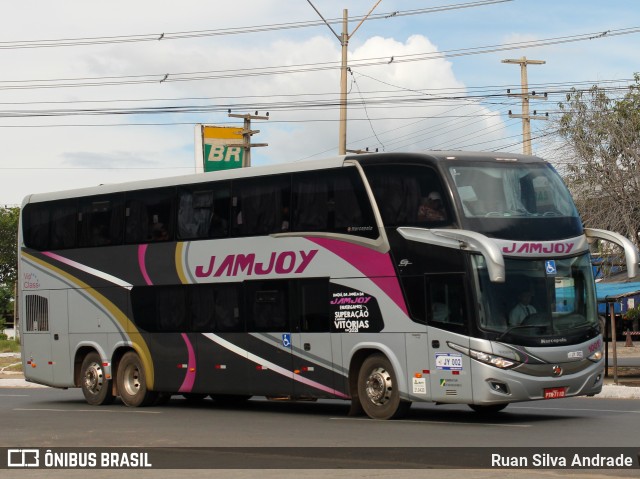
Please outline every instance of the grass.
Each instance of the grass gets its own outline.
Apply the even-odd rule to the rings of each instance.
[[[22,372],[22,364],[20,358],[4,357],[0,357],[0,375],[2,371],[3,372]]]
[[[20,344],[11,338],[10,340],[0,340],[0,353],[15,352],[20,352]]]

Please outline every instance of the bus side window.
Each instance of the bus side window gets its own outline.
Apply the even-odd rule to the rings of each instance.
[[[219,332],[243,332],[245,328],[240,313],[240,283],[225,284],[215,285],[215,299],[214,303],[215,313],[215,330]]]
[[[228,235],[229,215],[230,187],[229,182],[220,182],[198,185],[187,186],[180,188],[178,203],[178,239],[222,238]]]
[[[77,205],[75,200],[66,200],[64,201],[57,201],[51,204],[50,245],[50,249],[57,249],[72,248],[76,246],[77,216]]]
[[[215,303],[214,286],[210,284],[203,284],[188,286],[188,304],[189,309],[188,313],[190,317],[191,331],[198,332],[213,332],[215,329]]]
[[[184,332],[187,327],[186,287],[180,285],[174,286],[163,286],[155,287],[156,319],[157,322],[156,327],[159,332]]]
[[[119,194],[96,197],[81,198],[80,202],[79,227],[79,246],[84,247],[92,247],[121,244],[122,240],[124,213],[123,195]]]
[[[463,275],[429,275],[428,280],[428,322],[433,326],[454,332],[463,333],[467,331],[466,322],[466,296]]]
[[[356,168],[344,167],[310,173],[301,173],[293,176],[292,225],[292,230],[298,232],[332,232],[377,238],[378,234],[377,227],[371,206],[362,181]]]
[[[289,231],[290,175],[275,175],[235,181],[232,186],[233,236],[246,236],[265,235]]]
[[[425,284],[424,275],[418,276],[409,276],[401,278],[402,284],[409,309],[412,320],[422,323],[426,323],[426,311],[425,288]]]
[[[127,243],[139,243],[170,240],[173,236],[173,209],[175,192],[174,188],[163,188],[158,189],[135,191],[127,194],[126,207],[125,239]]]
[[[424,226],[443,225],[451,223],[453,217],[450,213],[438,173],[430,167],[411,165],[374,165],[364,168],[372,189],[385,227],[392,227],[414,225]]]
[[[289,322],[288,285],[288,281],[275,280],[271,281],[248,281],[244,283],[247,317],[248,332],[254,331],[285,332],[290,330]]]
[[[294,175],[292,183],[293,192],[292,199],[292,231],[305,232],[329,231],[329,187],[326,172],[317,172],[312,174],[306,173]]]
[[[24,222],[23,227],[24,241],[27,247],[39,250],[44,250],[48,249],[49,243],[50,208],[48,203],[33,203],[25,206],[23,214]]]
[[[300,332],[330,332],[331,320],[329,313],[329,278],[319,278],[317,279],[305,279],[296,281],[296,285],[299,289],[299,293],[295,296],[299,299],[299,309],[298,324]]]

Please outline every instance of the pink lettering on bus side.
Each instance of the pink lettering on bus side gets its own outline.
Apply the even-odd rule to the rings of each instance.
[[[225,256],[216,268],[217,257],[213,254],[208,261],[204,264],[196,265],[194,271],[196,277],[200,278],[225,276],[227,277],[260,275],[267,275],[273,273],[280,275],[291,274],[289,273],[299,274],[303,273],[311,263],[319,250],[316,249],[307,251],[302,250],[297,251],[271,252],[267,261],[256,261],[256,253],[242,254],[232,254]]]

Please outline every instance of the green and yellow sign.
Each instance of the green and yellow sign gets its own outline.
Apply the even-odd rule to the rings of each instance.
[[[242,128],[234,127],[226,127],[202,126],[203,158],[203,164],[205,172],[217,171],[238,168],[243,168],[245,153],[243,142]]]

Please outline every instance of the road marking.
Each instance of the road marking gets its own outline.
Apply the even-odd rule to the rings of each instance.
[[[401,423],[434,424],[469,425],[488,426],[505,427],[528,428],[532,425],[520,424],[510,424],[488,423],[473,422],[473,423],[466,422],[444,421],[434,421],[426,420],[422,421],[416,420],[395,420],[391,421],[383,420],[377,420],[369,418],[348,418],[332,417],[331,420],[360,421],[366,421],[380,423],[396,424]]]
[[[74,413],[79,412],[86,412],[97,413],[101,412],[106,413],[126,413],[149,414],[162,414],[162,411],[147,411],[129,410],[125,409],[117,410],[99,409],[99,408],[83,410],[85,409],[63,409],[41,408],[15,408],[14,411],[25,411],[54,412],[70,412]]]
[[[29,395],[19,394],[0,394],[0,397],[29,397]]]
[[[640,414],[640,410],[634,410],[636,411],[628,410],[611,410],[603,409],[571,408],[570,411],[574,411],[595,412],[604,412],[627,413]],[[508,409],[532,409],[544,411],[551,410],[560,410],[565,412],[569,411],[567,408],[535,407],[531,406],[530,407],[524,406],[512,406]]]

